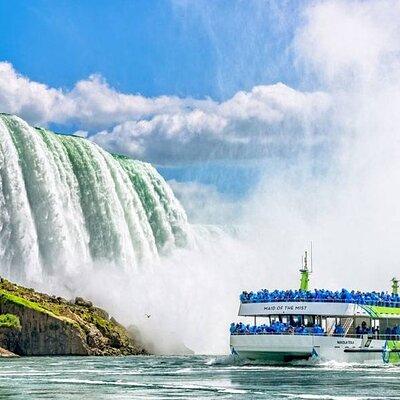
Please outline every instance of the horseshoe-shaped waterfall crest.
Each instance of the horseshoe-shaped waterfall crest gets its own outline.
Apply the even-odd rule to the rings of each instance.
[[[89,268],[99,261],[111,263],[126,270],[135,270],[141,263],[155,259],[160,254],[187,243],[188,235],[188,225],[185,212],[165,181],[150,164],[107,153],[98,146],[85,138],[56,134],[45,129],[32,127],[16,116],[0,114],[0,265],[2,273],[18,279],[37,280],[44,275],[78,273],[84,268]]]

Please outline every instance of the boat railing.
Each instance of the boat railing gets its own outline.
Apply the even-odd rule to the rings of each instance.
[[[372,301],[366,300],[363,302],[353,300],[345,299],[320,299],[312,298],[308,299],[302,298],[290,299],[284,298],[286,299],[269,299],[267,300],[265,299],[258,301],[245,300],[247,301],[240,300],[242,304],[249,304],[272,303],[277,303],[282,302],[280,303],[291,302],[301,302],[322,303],[342,303],[362,305],[367,305],[387,307],[396,307],[400,308],[400,302],[390,301]]]
[[[232,333],[231,332],[231,336],[258,336],[268,335],[291,336],[314,336],[321,337],[321,336],[341,338],[362,338],[366,337],[367,339],[388,340],[400,340],[400,335],[394,334],[373,334],[375,333],[369,334],[329,334],[325,332],[323,333],[315,333],[311,332],[307,333],[287,332],[260,332],[256,333],[244,332],[242,333],[236,332]]]

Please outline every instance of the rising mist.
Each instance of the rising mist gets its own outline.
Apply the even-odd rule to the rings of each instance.
[[[105,304],[115,304],[114,309],[128,322],[132,320],[162,352],[174,352],[181,344],[197,352],[226,352],[228,348],[227,325],[236,318],[239,292],[246,289],[297,287],[301,253],[311,239],[314,243],[314,272],[311,286],[320,287],[388,290],[393,275],[399,274],[400,247],[398,241],[400,230],[400,142],[398,138],[400,122],[399,29],[400,8],[397,2],[314,2],[303,11],[303,23],[297,30],[290,46],[295,66],[303,78],[303,83],[324,92],[329,99],[329,110],[322,115],[308,114],[298,129],[299,140],[288,141],[286,150],[279,158],[274,154],[273,170],[266,169],[258,187],[237,204],[237,214],[233,217],[231,200],[212,195],[208,204],[199,211],[199,218],[209,222],[208,216],[227,216],[221,223],[225,229],[198,228],[198,243],[194,249],[179,250],[159,265],[133,278],[123,296],[127,307],[119,307],[121,293],[110,293],[104,300]],[[195,218],[196,190],[192,190],[190,196],[185,192],[181,200],[190,206]],[[210,193],[210,188],[199,188],[198,193]],[[96,290],[92,288],[88,292],[96,298]],[[153,315],[148,320],[142,316],[146,313]],[[174,184],[178,197],[181,188]],[[226,229],[234,221],[235,229]]]

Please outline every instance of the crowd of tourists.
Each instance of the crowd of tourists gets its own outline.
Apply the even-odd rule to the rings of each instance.
[[[316,289],[311,291],[291,290],[277,290],[271,291],[264,289],[257,292],[248,292],[244,291],[240,296],[240,302],[245,303],[281,302],[299,301],[318,302],[338,302],[353,303],[365,305],[396,307],[400,307],[400,296],[397,294],[391,294],[384,292],[365,292],[343,289],[340,291],[335,291],[320,289]]]
[[[319,335],[323,335],[325,334],[324,330],[321,326],[316,324],[310,327],[307,327],[303,325],[296,326],[278,321],[273,321],[270,326],[266,324],[258,325],[254,325],[239,323],[231,323],[230,328],[230,333],[233,335],[245,335],[268,334],[280,334]]]
[[[400,325],[394,325],[396,326],[386,328],[385,333],[386,339],[396,340],[400,340]]]
[[[321,336],[327,334],[319,324],[314,324],[310,326],[306,326],[302,324],[288,323],[281,322],[277,320],[273,322],[269,325],[265,324],[257,325],[243,324],[242,322],[238,323],[231,323],[230,328],[230,333],[233,335],[246,335],[269,334],[285,334],[308,335],[314,335]],[[355,330],[356,337],[361,337],[364,335],[373,335],[378,338],[383,338],[393,340],[400,340],[400,325],[396,325],[392,327],[387,327],[384,332],[380,332],[379,327],[374,328],[368,326],[364,321],[361,326],[357,326]],[[333,336],[345,336],[345,331],[342,325],[339,323],[335,325],[333,332]],[[384,337],[380,335],[384,333]]]

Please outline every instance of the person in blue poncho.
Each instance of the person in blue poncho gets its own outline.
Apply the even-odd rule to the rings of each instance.
[[[313,328],[313,334],[316,335],[323,335],[324,333],[324,331],[322,327],[316,324],[315,324]]]
[[[373,335],[374,334],[376,339],[378,339],[380,335],[380,329],[378,325],[377,327],[375,327],[372,331]]]
[[[396,329],[395,334],[396,340],[400,340],[400,325],[395,327],[397,328]]]
[[[299,326],[295,328],[295,333],[299,335],[301,335],[305,333],[304,330],[305,330],[305,326],[303,325]]]
[[[360,337],[362,334],[362,330],[360,326],[358,325],[356,328],[356,333],[357,337]]]
[[[365,321],[363,321],[361,325],[361,328],[362,334],[367,334],[369,330]]]
[[[398,326],[394,326],[391,331],[392,339],[394,340],[398,340],[400,332],[400,328]]]
[[[263,289],[257,292],[248,292],[244,291],[240,296],[240,302],[245,303],[253,302],[256,303],[263,302],[286,301],[315,301],[320,302],[329,301],[327,302],[336,301],[341,302],[374,305],[378,305],[392,307],[400,307],[400,296],[397,294],[391,294],[383,292],[370,292],[350,291],[344,288],[340,291],[333,291],[322,289],[317,289],[308,292],[296,290],[278,290],[270,291]]]
[[[344,329],[340,323],[336,325],[335,328],[334,332],[334,336],[343,336],[345,332],[344,333]]]
[[[387,327],[385,331],[385,338],[388,339],[390,338],[391,332],[391,328],[389,327]]]

